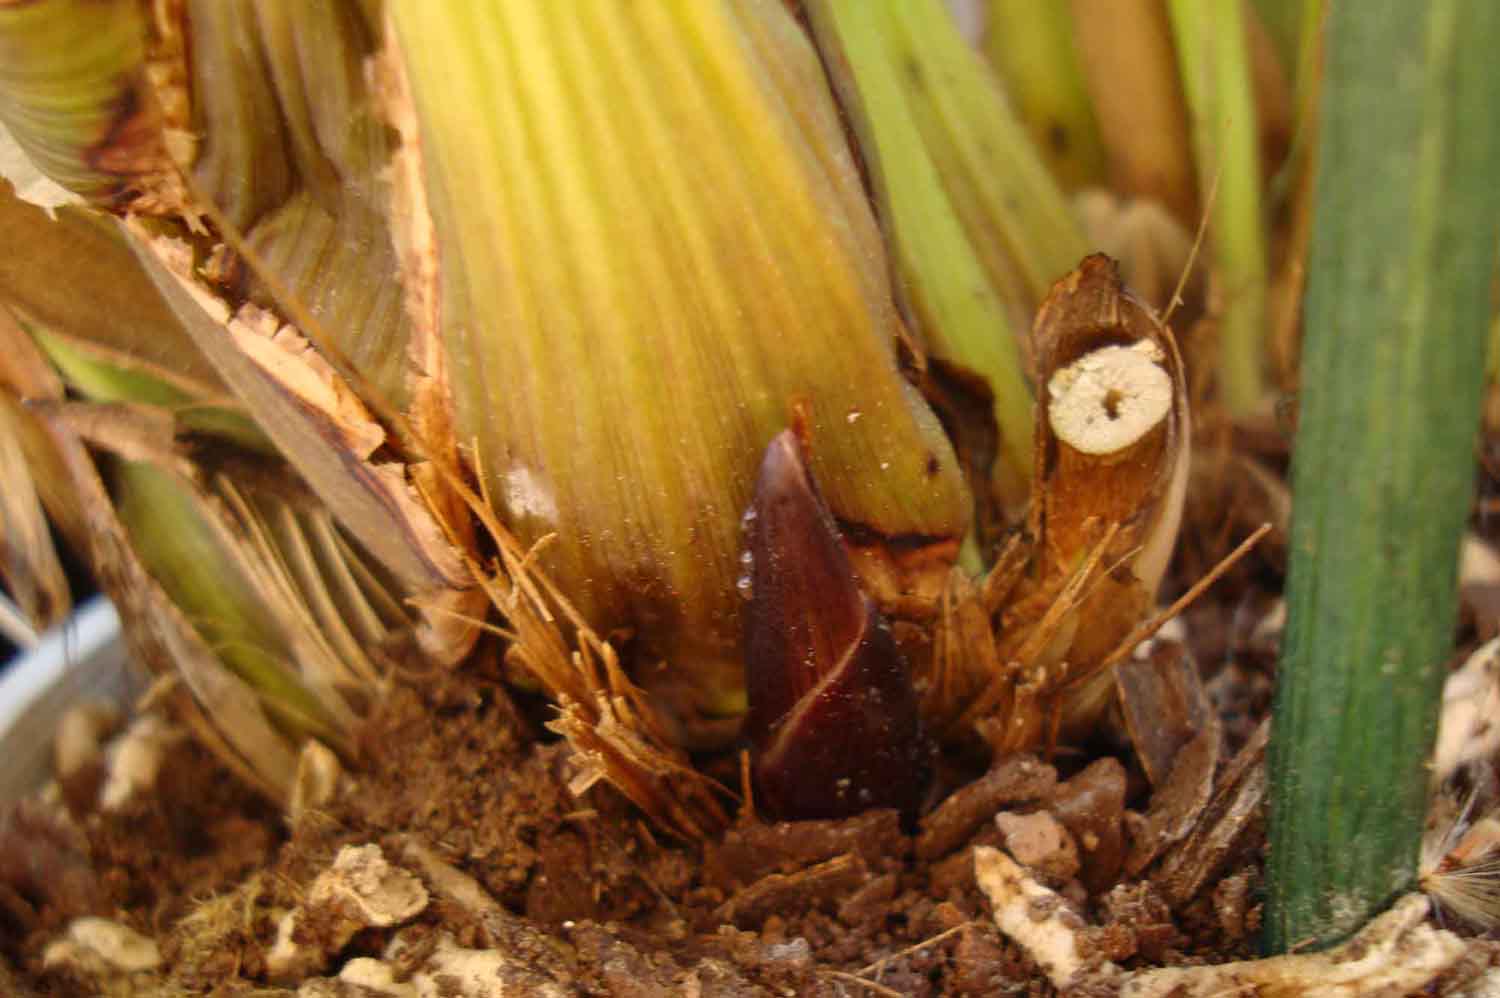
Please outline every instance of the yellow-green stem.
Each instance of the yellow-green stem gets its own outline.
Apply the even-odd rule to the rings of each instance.
[[[1203,195],[1215,191],[1210,207],[1210,267],[1218,298],[1219,380],[1222,398],[1231,415],[1243,416],[1257,407],[1266,394],[1264,347],[1267,314],[1266,240],[1261,201],[1261,161],[1258,148],[1257,125],[1241,0],[1171,0],[1169,8],[1184,87],[1193,118],[1194,145]]]

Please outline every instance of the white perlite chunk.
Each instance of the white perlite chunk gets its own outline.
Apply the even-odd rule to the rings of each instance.
[[[1500,715],[1500,638],[1494,638],[1473,652],[1462,667],[1448,675],[1445,681],[1442,707],[1432,766],[1434,784],[1449,778],[1462,766],[1477,759],[1490,757],[1500,749],[1500,725],[1493,720]]]
[[[418,877],[387,862],[377,844],[342,848],[332,865],[315,879],[304,903],[286,914],[279,923],[277,938],[266,958],[268,974],[275,980],[295,979],[323,969],[329,961],[359,931],[366,928],[386,928],[407,922],[426,908],[430,897]],[[297,930],[302,923],[325,925],[317,944],[298,943]]]
[[[420,913],[428,903],[427,890],[414,875],[387,862],[378,845],[368,844],[363,846],[346,846],[341,849],[332,866],[315,880],[308,897],[308,906],[337,905],[346,916],[359,922],[362,927],[387,927],[405,922]]]
[[[80,950],[101,960],[110,968],[118,972],[133,973],[152,970],[161,965],[161,956],[155,941],[119,923],[103,918],[89,916],[75,919],[70,923],[65,938],[50,945],[44,954],[43,961],[46,967],[75,962],[74,957]]]
[[[389,994],[398,998],[407,998],[416,994],[415,986],[406,982],[398,982],[390,965],[377,959],[361,957],[350,960],[340,969],[338,980],[384,994]]]
[[[307,813],[324,807],[332,800],[337,790],[342,771],[342,766],[337,756],[328,748],[315,740],[307,740],[301,749],[289,797],[287,811],[289,821],[295,826]]]
[[[413,983],[397,981],[391,967],[382,961],[364,957],[348,960],[335,978],[322,977],[303,982],[296,992],[297,998],[418,998],[416,987]]]
[[[1112,963],[1092,968],[1081,952],[1079,933],[1085,925],[1061,896],[1043,885],[1001,850],[978,845],[974,850],[975,874],[979,886],[989,899],[997,927],[1024,948],[1058,990],[1065,990],[1089,976],[1110,977],[1118,972]]]
[[[457,946],[451,938],[444,936],[423,968],[411,977],[419,998],[549,998],[566,998],[569,992],[530,969],[523,961],[497,950],[472,950]]]
[[[1162,365],[1165,359],[1160,347],[1146,339],[1129,346],[1109,346],[1092,351],[1055,373],[1049,383],[1048,419],[1058,439],[1081,452],[1094,455],[1111,455],[1139,441],[1167,417],[1173,402],[1172,380]]]
[[[68,709],[58,723],[53,744],[53,772],[59,780],[67,780],[102,758],[104,741],[120,722],[120,712],[114,705],[104,701],[86,701]]]
[[[100,808],[106,812],[119,809],[137,795],[152,788],[170,749],[185,738],[185,732],[157,716],[149,714],[139,718],[106,749],[106,778],[100,793]]]

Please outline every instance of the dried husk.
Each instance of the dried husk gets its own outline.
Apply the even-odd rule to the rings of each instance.
[[[122,619],[125,638],[133,657],[154,671],[175,677],[191,694],[185,703],[203,738],[239,776],[273,800],[284,801],[295,771],[296,755],[286,735],[272,723],[256,691],[230,671],[140,561],[86,449],[62,419],[39,415],[39,422],[72,489],[84,526],[85,554],[103,592],[112,600]]]
[[[11,312],[0,304],[0,477],[0,569],[0,576],[32,635],[60,622],[72,608],[70,591],[49,528],[37,478],[47,473],[44,465],[33,466],[28,459],[28,445],[35,434],[32,418],[22,409],[21,398],[58,398],[63,388],[33,345],[23,333]]]
[[[1098,675],[1151,610],[1178,532],[1191,454],[1188,400],[1182,364],[1169,329],[1124,287],[1114,260],[1095,254],[1057,284],[1037,315],[1033,336],[1041,386],[1026,568],[998,562],[986,586],[994,590],[988,605],[999,613],[994,650],[956,665],[971,670],[968,681],[947,679],[949,687],[973,686],[975,662],[1001,663],[980,694],[961,709],[960,723],[976,725],[998,752],[1014,751],[1055,736],[1059,719],[1073,732],[1094,724],[1113,690],[1109,675]],[[936,704],[930,708],[941,714],[953,705]]]
[[[79,209],[61,208],[50,217],[45,210],[22,201],[5,181],[0,181],[0,245],[25,247],[27,251],[0,253],[0,297],[25,324],[53,335],[86,342],[113,353],[201,398],[225,394],[226,388],[162,300],[121,234],[107,218]]]

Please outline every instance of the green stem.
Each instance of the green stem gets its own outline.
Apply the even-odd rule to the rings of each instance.
[[[1272,951],[1329,942],[1353,930],[1413,879],[1429,789],[1425,765],[1434,734],[1445,661],[1452,652],[1457,547],[1470,499],[1491,279],[1500,227],[1500,189],[1491,176],[1500,151],[1500,77],[1488,46],[1500,28],[1500,7],[1486,0],[1436,0],[1426,4],[1334,4],[1331,9],[1303,353],[1303,403],[1292,474],[1296,499],[1288,593],[1289,608],[1269,765],[1273,796],[1265,942]]]
[[[1079,59],[1070,8],[1064,3],[1036,3],[1032,0],[988,0],[988,20],[982,52],[996,70],[1039,152],[1060,185],[1070,191],[1103,184],[1106,171],[1105,151]]]
[[[1264,396],[1263,343],[1266,326],[1266,247],[1260,195],[1261,183],[1256,114],[1241,0],[1171,0],[1169,7],[1184,87],[1192,114],[1195,151],[1203,196],[1216,189],[1210,211],[1211,271],[1221,292],[1219,377],[1222,398],[1231,415],[1242,416],[1254,410]]]
[[[882,208],[882,219],[894,251],[904,293],[926,342],[935,355],[962,365],[984,377],[995,396],[994,413],[1002,437],[1000,459],[1008,464],[1013,482],[1028,482],[1032,465],[1033,399],[1022,371],[1017,342],[1008,317],[1005,297],[987,272],[961,220],[961,209],[946,185],[940,158],[959,150],[938,148],[952,133],[927,141],[922,130],[922,112],[930,107],[928,88],[981,87],[968,70],[982,70],[977,53],[967,53],[946,11],[931,0],[921,0],[910,7],[866,3],[862,0],[811,0],[806,5],[819,45],[858,133]],[[907,28],[920,21],[932,35],[949,35],[961,65],[950,63],[947,75],[934,77],[920,47],[913,46]],[[994,153],[997,162],[1033,154],[1024,133],[991,91],[977,96],[993,115],[1006,115],[1013,147]]]

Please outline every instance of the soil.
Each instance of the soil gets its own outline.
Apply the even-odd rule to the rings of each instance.
[[[76,817],[37,804],[13,812],[0,840],[7,865],[3,954],[38,996],[94,993],[71,969],[43,968],[43,949],[74,916],[104,914],[159,940],[169,983],[187,994],[272,994],[266,959],[282,913],[298,904],[343,846],[377,843],[394,863],[416,841],[477,881],[499,910],[479,913],[441,899],[401,929],[361,931],[318,972],[331,974],[353,957],[384,955],[395,931],[414,952],[446,932],[462,947],[485,948],[519,940],[547,955],[537,973],[572,992],[595,995],[1053,994],[1027,956],[997,931],[973,876],[972,847],[1002,841],[994,814],[1068,810],[1069,778],[1081,762],[1014,757],[951,797],[914,828],[903,828],[895,811],[878,811],[841,821],[739,825],[709,844],[677,842],[655,833],[622,797],[603,784],[573,796],[565,744],[541,740],[502,686],[459,673],[435,684],[397,689],[374,717],[366,741],[367,762],[332,803],[288,827],[280,814],[231,778],[196,743],[182,742],[155,788],[116,813]],[[1250,957],[1257,927],[1258,865],[1252,856],[1176,912],[1147,879],[1090,898],[1066,867],[1054,881],[1086,911],[1098,957],[1126,964]],[[1117,803],[1110,819],[1120,831],[1130,820]],[[1228,709],[1244,710],[1238,693]]]
[[[974,875],[973,847],[1003,844],[1082,915],[1084,958],[1129,967],[1220,962],[1257,955],[1264,803],[1252,793],[1269,701],[1275,643],[1253,627],[1280,581],[1265,560],[1250,565],[1183,617],[1189,662],[1220,663],[1200,673],[1216,719],[1177,760],[1155,792],[1124,730],[1082,750],[1009,758],[980,774],[951,765],[946,798],[910,828],[889,810],[843,820],[773,824],[748,819],[706,844],[667,839],[606,784],[574,796],[566,745],[543,736],[536,708],[522,709],[501,684],[468,672],[396,688],[372,718],[363,743],[364,763],[327,805],[292,822],[236,781],[196,742],[179,742],[154,789],[108,814],[31,801],[5,816],[0,835],[0,990],[21,995],[379,995],[347,984],[302,985],[270,957],[285,912],[310,905],[315,883],[347,846],[376,845],[391,864],[420,874],[432,897],[414,918],[342,934],[308,914],[293,936],[312,954],[295,969],[302,978],[333,978],[359,956],[383,959],[399,981],[442,945],[512,954],[502,993],[619,996],[1049,995],[1057,993],[1024,951],[999,931]],[[44,954],[74,918],[102,915],[157,941],[162,965],[150,973],[117,974],[118,985]],[[1466,956],[1461,975],[1468,980],[1495,958],[1486,948]],[[736,760],[716,762],[732,781]],[[434,868],[467,876],[443,881]]]
[[[342,846],[376,842],[392,857],[413,837],[477,880],[518,927],[556,941],[561,981],[589,995],[669,994],[695,975],[705,995],[849,994],[859,974],[898,994],[1048,993],[1024,957],[989,924],[966,853],[975,841],[999,841],[987,818],[1003,803],[1037,806],[1057,781],[1050,766],[1028,759],[1035,776],[991,789],[991,798],[944,830],[908,834],[889,810],[844,821],[741,826],[706,846],[662,840],[611,789],[598,785],[579,800],[567,790],[566,746],[533,741],[503,688],[460,675],[423,690],[400,688],[375,718],[368,741],[370,764],[328,810],[310,813],[289,830],[278,813],[236,783],[195,743],[182,743],[152,795],[134,799],[124,811],[70,822],[38,805],[14,812],[4,834],[7,857],[31,856],[33,875],[6,877],[23,888],[7,904],[6,955],[40,995],[79,995],[80,981],[41,969],[41,950],[73,916],[109,915],[160,941],[174,985],[229,996],[265,987],[266,953],[281,912],[294,905]],[[1175,924],[1159,901],[1151,925],[1106,919],[1099,943],[1116,958],[1142,948],[1146,958],[1171,958],[1175,951],[1243,952],[1247,941]],[[454,906],[439,904],[403,931],[412,945],[441,930],[470,947],[494,945],[495,927]],[[356,937],[340,958],[382,954],[390,934],[373,932]],[[208,898],[234,902],[217,925],[191,917]],[[1129,917],[1153,908],[1146,888]]]

